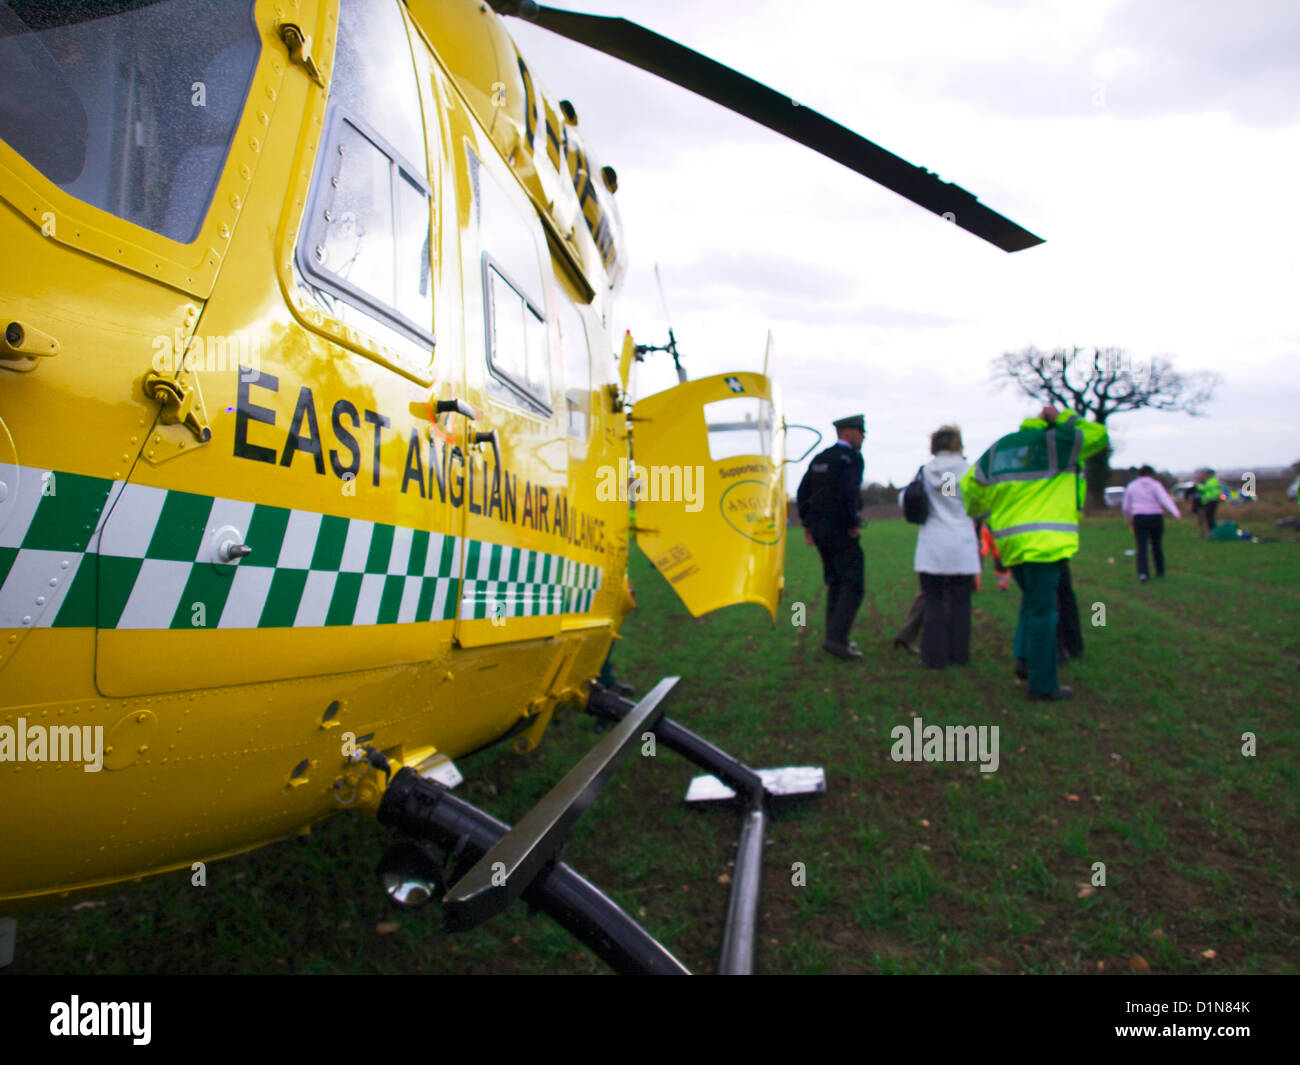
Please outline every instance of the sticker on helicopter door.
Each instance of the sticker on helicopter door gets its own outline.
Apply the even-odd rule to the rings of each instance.
[[[777,524],[773,487],[767,483],[755,480],[744,480],[730,485],[722,495],[720,506],[724,518],[733,529],[754,542],[766,545],[774,545],[780,542],[782,531]]]

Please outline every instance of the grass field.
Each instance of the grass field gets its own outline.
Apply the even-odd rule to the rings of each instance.
[[[736,608],[693,620],[638,554],[631,572],[640,604],[614,654],[619,677],[643,691],[667,673],[684,677],[668,713],[752,765],[821,764],[827,771],[829,793],[788,810],[771,827],[765,861],[758,967],[766,972],[1294,972],[1300,969],[1300,671],[1300,542],[1204,544],[1187,520],[1167,531],[1168,579],[1140,586],[1135,579],[1128,530],[1117,518],[1088,519],[1072,571],[1085,627],[1086,657],[1062,669],[1077,698],[1062,704],[1029,703],[1012,677],[1009,644],[1020,593],[996,591],[990,570],[975,602],[972,664],[935,674],[888,644],[916,585],[910,566],[916,529],[899,521],[875,522],[864,532],[868,593],[854,632],[865,660],[844,664],[820,651],[824,591],[816,554],[796,537],[789,545],[785,601],[775,627],[757,608]],[[340,816],[297,841],[210,866],[204,890],[178,874],[97,904],[20,920],[17,959],[8,972],[602,972],[605,966],[546,919],[516,910],[469,934],[443,934],[436,909],[395,915],[375,888],[374,867],[391,834],[373,822]],[[581,822],[565,858],[635,915],[694,971],[712,971],[720,942],[738,817],[728,809],[685,809],[682,798],[693,768],[663,749],[655,759],[634,755]],[[464,762],[464,797],[508,821],[516,819],[588,749],[595,737],[590,718],[566,713],[532,756],[494,750]],[[894,762],[889,729],[916,716],[931,724],[999,725],[1000,768],[990,774],[971,764]],[[789,623],[795,602],[806,603],[809,628]],[[1105,863],[1106,886],[1091,886],[1096,862]],[[1241,753],[1246,731],[1257,737],[1254,758]],[[804,887],[791,883],[796,861],[807,869]]]

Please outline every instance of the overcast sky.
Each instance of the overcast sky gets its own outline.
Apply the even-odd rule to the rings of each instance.
[[[818,0],[665,0],[656,4],[618,0],[557,0],[554,6],[633,19],[777,89],[977,196],[981,202],[1047,240],[1041,246],[1009,255],[827,159],[673,85],[515,19],[506,20],[530,66],[552,93],[574,101],[585,140],[599,161],[616,167],[629,270],[612,325],[648,343],[667,339],[652,267],[659,263],[677,338],[692,378],[735,369],[759,370],[769,329],[789,422],[814,424],[832,439],[831,418],[866,412],[866,481],[907,481],[928,452],[928,433],[945,421],[962,425],[970,459],[1036,408],[1027,398],[991,388],[988,363],[1000,353],[1032,345],[1119,345],[1138,362],[1163,354],[1183,370],[1219,372],[1224,380],[1205,417],[1147,412],[1115,416],[1116,466],[1146,463],[1174,470],[1284,465],[1300,457],[1300,8],[1296,0],[1088,0],[918,0],[908,4]],[[676,383],[666,355],[639,371],[642,396]],[[812,437],[791,433],[796,455]]]

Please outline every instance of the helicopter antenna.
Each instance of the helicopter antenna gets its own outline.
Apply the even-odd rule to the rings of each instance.
[[[681,363],[671,323],[671,317],[659,268],[659,263],[654,263],[654,272],[663,310],[668,327],[669,341],[667,348],[673,359],[680,383],[686,383],[687,375]]]
[[[646,353],[657,351],[667,351],[672,357],[680,383],[685,383],[688,379],[686,372],[681,361],[671,323],[671,317],[657,262],[654,266],[654,272],[659,293],[663,312],[668,325],[668,343],[664,345],[637,345],[635,350],[639,360]]]

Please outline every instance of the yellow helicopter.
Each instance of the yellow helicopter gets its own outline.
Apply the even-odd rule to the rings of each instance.
[[[766,801],[781,788],[662,717],[672,677],[639,700],[597,680],[633,598],[625,574],[631,535],[695,615],[742,601],[777,610],[785,535],[785,430],[778,391],[765,372],[716,375],[631,403],[627,380],[638,346],[609,334],[609,307],[627,267],[613,172],[583,142],[574,105],[549,95],[511,39],[502,16],[520,16],[670,79],[821,151],[1009,252],[1040,241],[964,192],[759,84],[632,23],[496,0],[263,0],[226,5],[160,0],[70,5],[0,2],[0,828],[0,918],[261,846],[347,808],[378,816],[415,838],[385,859],[386,887],[399,902],[441,897],[453,927],[483,921],[521,895],[555,915],[620,970],[681,971],[678,962],[556,857],[567,830],[625,751],[647,729],[706,768],[746,801],[746,850],[760,849]],[[532,750],[560,705],[581,706],[617,722],[587,758],[511,831],[452,795],[457,759],[503,739]],[[732,965],[745,968],[758,855],[733,894]],[[459,849],[458,882],[446,887],[427,845]]]

